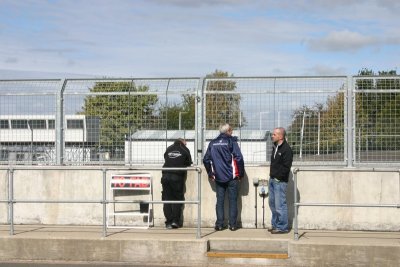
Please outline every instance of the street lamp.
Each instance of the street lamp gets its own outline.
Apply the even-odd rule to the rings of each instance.
[[[33,153],[33,143],[34,139],[33,132],[33,125],[32,120],[28,120],[27,122],[29,129],[31,133],[31,137],[30,152],[30,160],[32,161],[34,160]]]
[[[305,122],[305,118],[306,116],[309,117],[309,114],[306,114],[305,110],[303,113],[302,124],[301,130],[300,143],[300,147],[299,158],[302,158],[302,148],[303,142],[304,132]]]
[[[263,112],[259,112],[259,129],[261,132],[262,128],[262,114],[269,114],[269,111],[265,111]]]
[[[280,118],[280,111],[277,111],[277,125],[274,127],[281,127]]]
[[[317,155],[320,155],[320,112],[318,112],[318,148]]]

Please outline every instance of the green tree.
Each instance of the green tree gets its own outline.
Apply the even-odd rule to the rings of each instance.
[[[328,97],[326,104],[321,111],[320,129],[320,133],[321,141],[320,139],[321,146],[331,152],[343,152],[344,148],[344,120],[345,120],[344,116],[345,94],[342,87],[340,92],[339,92],[334,96]]]
[[[206,129],[218,129],[219,125],[226,122],[230,123],[232,127],[237,128],[246,124],[246,119],[241,117],[240,102],[241,98],[238,93],[225,93],[236,89],[236,82],[225,78],[234,77],[227,72],[216,70],[215,72],[207,75],[206,78],[212,79],[207,82],[206,91],[206,111],[205,113]],[[161,107],[159,113],[167,117],[167,129],[179,129],[179,113],[181,113],[181,127],[186,130],[195,128],[195,114],[196,96],[192,94],[183,94],[181,103]],[[219,91],[214,94],[213,91]]]
[[[186,94],[181,95],[182,102],[178,104],[177,103],[167,106],[165,105],[159,108],[159,116],[166,118],[167,122],[165,126],[168,130],[174,130],[179,129],[179,115],[181,112],[181,130],[194,130],[195,126],[195,97],[192,95]]]
[[[302,150],[302,154],[310,154],[315,155],[318,151],[318,141],[320,146],[320,150],[328,151],[330,153],[343,152],[344,144],[344,97],[343,86],[336,95],[327,97],[326,103],[317,103],[312,106],[305,105],[294,111],[293,116],[292,123],[289,127],[289,133],[288,138],[293,146],[293,150],[295,153],[299,153],[301,145]],[[301,140],[301,136],[302,126],[303,128],[303,140]],[[319,128],[320,135],[318,138],[318,129]]]
[[[373,70],[363,69],[358,72],[359,77],[356,82],[356,134],[360,140],[356,143],[362,145],[357,149],[365,150],[368,146],[368,150],[377,150],[392,148],[399,146],[399,139],[395,136],[400,134],[400,130],[397,122],[400,120],[400,115],[397,110],[399,105],[399,92],[395,91],[400,89],[400,80],[391,77],[398,75],[395,70],[385,71],[379,71],[377,75]],[[371,77],[370,79],[365,77]]]
[[[396,71],[380,71],[377,76],[372,70],[364,69],[360,70],[356,79],[355,109],[356,123],[355,134],[357,138],[357,145],[362,144],[358,149],[365,149],[367,145],[369,150],[386,148],[384,149],[397,148],[400,146],[400,140],[396,136],[400,136],[400,112],[398,108],[400,105],[400,93],[395,90],[400,90],[400,79],[391,77],[396,75]],[[345,99],[344,88],[340,88],[340,92],[333,96],[328,97],[326,103],[312,106],[304,106],[296,110],[293,114],[293,118],[292,123],[289,128],[289,139],[293,144],[294,152],[299,153],[302,119],[305,113],[307,118],[304,120],[303,153],[314,153],[318,139],[316,132],[318,125],[317,118],[319,112],[320,120],[320,145],[332,152],[342,152],[344,148],[344,111]]]
[[[208,81],[206,89],[206,129],[218,129],[221,123],[229,123],[234,128],[238,128],[246,124],[246,120],[241,115],[241,111],[240,107],[241,97],[238,93],[225,93],[231,91],[235,91],[236,87],[236,82],[225,78],[234,77],[227,72],[216,70],[215,72],[206,76],[208,78],[217,78],[214,80],[212,79]]]
[[[109,151],[114,155],[118,151],[123,150],[125,138],[131,135],[134,131],[150,124],[154,118],[154,107],[158,100],[157,95],[147,94],[136,94],[142,92],[148,92],[149,86],[135,86],[134,82],[126,81],[102,81],[96,83],[89,91],[96,95],[88,95],[85,99],[81,114],[98,117],[100,120],[100,145],[99,149],[103,149]]]

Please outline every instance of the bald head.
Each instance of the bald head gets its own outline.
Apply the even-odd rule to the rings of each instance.
[[[282,127],[278,127],[276,128],[275,128],[272,135],[272,139],[274,143],[279,144],[283,143],[283,140],[284,142],[286,136],[286,132],[284,128]]]

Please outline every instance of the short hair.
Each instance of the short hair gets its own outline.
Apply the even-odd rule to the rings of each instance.
[[[231,128],[231,126],[227,123],[223,123],[225,124],[221,124],[219,128],[220,133],[227,133]]]
[[[186,140],[183,138],[179,138],[175,140],[175,143],[180,143],[185,145],[186,144]]]
[[[282,136],[284,140],[286,136],[286,132],[285,128],[281,127],[279,127],[275,128],[275,129],[279,130],[282,135]]]

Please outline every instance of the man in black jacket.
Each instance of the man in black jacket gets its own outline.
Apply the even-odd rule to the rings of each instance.
[[[183,170],[163,170],[161,179],[162,187],[162,200],[180,201],[184,201],[185,180],[186,180],[187,171]],[[190,152],[186,145],[186,141],[183,139],[177,139],[172,145],[167,148],[164,154],[165,163],[164,163],[163,167],[187,167],[192,164],[192,160]],[[166,220],[165,224],[167,229],[178,228],[180,225],[181,213],[183,204],[164,204],[163,209]]]
[[[274,144],[271,156],[271,158],[269,188],[269,204],[272,214],[271,225],[273,226],[270,230],[272,234],[287,233],[289,229],[288,222],[288,214],[286,198],[286,193],[289,175],[293,159],[293,154],[291,149],[285,138],[286,136],[286,132],[284,128],[280,127],[274,129],[272,136],[272,140]]]

